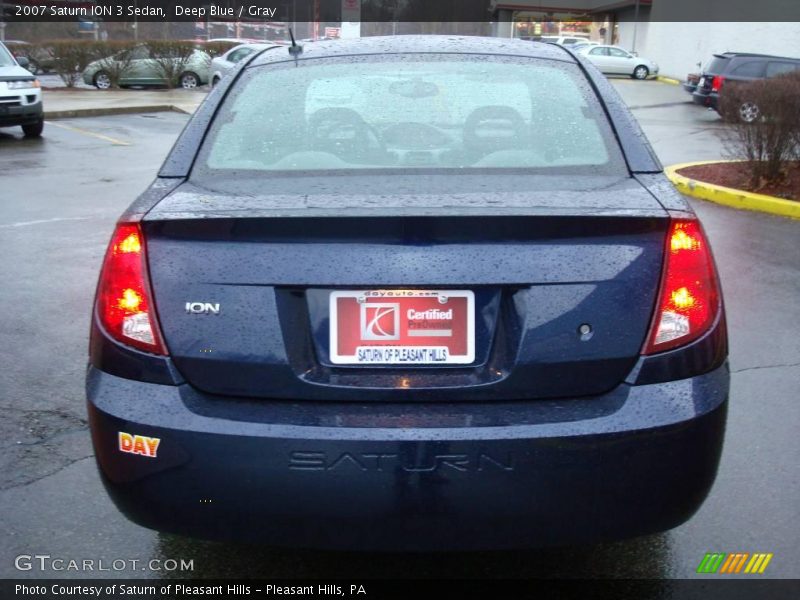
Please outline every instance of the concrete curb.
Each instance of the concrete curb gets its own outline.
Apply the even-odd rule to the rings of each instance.
[[[678,174],[677,171],[686,167],[727,162],[740,162],[738,161],[697,161],[669,166],[664,169],[666,175],[680,192],[693,197],[740,209],[767,213],[791,218],[800,219],[800,202],[726,187],[700,181]]]
[[[120,107],[92,108],[88,108],[65,110],[44,111],[44,116],[45,120],[53,120],[73,118],[115,115],[172,111],[184,114],[189,114],[188,112],[174,105],[151,105]]]
[[[672,78],[664,76],[657,76],[656,79],[661,82],[670,84],[675,85],[680,85],[681,83],[679,80]]]

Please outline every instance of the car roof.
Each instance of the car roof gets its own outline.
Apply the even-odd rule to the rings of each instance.
[[[384,54],[423,53],[485,54],[503,56],[517,56],[575,62],[573,56],[556,45],[509,38],[495,38],[471,36],[421,35],[401,35],[397,36],[381,36],[362,38],[311,42],[302,44],[303,51],[298,57],[302,59],[322,58],[353,55]],[[290,60],[294,60],[285,46],[264,51],[248,65],[255,66]]]
[[[630,53],[627,49],[616,45],[600,44],[594,44],[591,43],[587,44],[581,44],[578,49],[578,51],[581,51],[590,49],[594,50],[600,48],[611,48],[623,51],[623,52]]]
[[[732,58],[741,57],[750,58],[748,57],[757,58],[770,58],[783,60],[796,61],[800,60],[800,58],[795,58],[764,54],[757,53],[741,52],[729,51],[712,55],[719,58]]]
[[[251,39],[235,38],[211,38],[205,41],[209,43],[228,42],[242,44],[255,43],[257,42]]]
[[[232,47],[227,51],[230,52],[242,48],[265,48],[275,45],[273,44],[260,42],[256,43],[246,42],[248,43],[242,43]]]

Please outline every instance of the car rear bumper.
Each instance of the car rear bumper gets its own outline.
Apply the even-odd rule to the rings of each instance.
[[[603,396],[563,400],[436,405],[428,404],[299,403],[207,397],[186,386],[156,385],[119,378],[90,367],[87,376],[88,410],[98,465],[108,491],[119,509],[134,522],[154,529],[203,538],[249,540],[275,545],[341,549],[424,550],[535,547],[625,538],[669,529],[687,520],[703,502],[715,478],[724,435],[729,379],[727,364],[709,373],[686,380],[643,386],[622,385]],[[119,432],[160,439],[155,457],[120,452]]]
[[[34,124],[43,118],[43,104],[40,100],[34,103],[18,106],[8,106],[6,107],[0,106],[0,127]]]
[[[718,105],[718,95],[716,92],[708,93],[702,93],[696,90],[692,95],[693,100],[695,104],[712,108],[716,110]]]

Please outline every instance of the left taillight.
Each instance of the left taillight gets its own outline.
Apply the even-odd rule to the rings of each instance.
[[[110,336],[122,343],[149,352],[162,355],[168,355],[158,323],[149,282],[145,238],[138,223],[119,223],[114,232],[105,257],[98,285],[96,310],[99,320]]]
[[[691,219],[672,219],[667,236],[664,264],[656,312],[643,351],[645,355],[666,351],[692,342],[708,331],[714,323],[721,308],[721,302],[718,281],[711,252],[699,222]]]

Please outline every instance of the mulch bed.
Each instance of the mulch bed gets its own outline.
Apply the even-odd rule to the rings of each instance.
[[[687,167],[677,170],[678,174],[704,182],[718,185],[781,198],[800,201],[800,161],[790,162],[783,181],[777,184],[772,183],[754,187],[750,185],[749,174],[746,164],[737,162],[729,163],[717,163]]]

